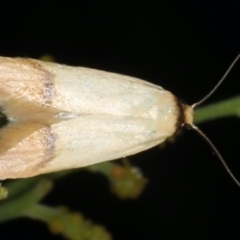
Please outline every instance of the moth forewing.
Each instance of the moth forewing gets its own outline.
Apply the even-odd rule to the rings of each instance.
[[[11,122],[0,133],[1,141],[10,140],[7,144],[1,144],[0,157],[0,179],[27,177],[44,173],[85,166],[104,161],[116,159],[137,153],[159,144],[174,133],[183,120],[184,114],[182,106],[173,94],[158,86],[136,78],[98,70],[79,67],[71,67],[54,63],[48,63],[32,59],[10,58],[0,57],[0,100],[3,110]]]

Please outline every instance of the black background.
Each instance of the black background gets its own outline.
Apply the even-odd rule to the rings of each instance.
[[[240,49],[239,21],[240,3],[236,0],[220,1],[198,0],[166,1],[135,1],[74,1],[51,2],[49,1],[6,1],[0,5],[0,56],[21,56],[37,58],[44,54],[52,54],[57,62],[101,69],[139,77],[162,86],[190,104],[200,99],[215,85]],[[55,189],[43,202],[50,205],[68,205],[72,211],[80,211],[88,218],[105,226],[113,235],[115,240],[196,239],[240,239],[240,190],[226,173],[219,161],[202,139],[191,131],[187,131],[178,138],[175,144],[168,144],[164,151],[157,148],[136,155],[130,158],[132,163],[139,166],[150,181],[146,190],[138,200],[121,201],[109,193],[107,182],[103,177],[82,172],[77,173],[58,182]],[[239,146],[240,125],[238,118],[227,118],[203,124],[199,126],[216,145],[239,180],[240,179]],[[17,236],[23,239],[63,239],[50,234],[43,223],[26,219],[21,219],[0,225],[0,239],[10,239]],[[231,97],[239,94],[240,65],[238,64],[221,87],[211,98],[208,103]]]

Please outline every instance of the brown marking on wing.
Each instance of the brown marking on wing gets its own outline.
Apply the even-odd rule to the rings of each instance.
[[[27,101],[33,102],[45,107],[50,107],[51,105],[52,99],[55,95],[54,82],[54,75],[50,72],[44,69],[44,64],[37,60],[32,59],[14,58],[8,58],[0,57],[0,87],[2,92],[8,93],[6,96],[6,93],[3,99],[1,95],[1,102],[6,102],[14,98],[26,98]]]
[[[55,96],[54,79],[54,75],[48,71],[44,69],[44,65],[39,61],[31,59],[13,58],[6,58],[0,57],[0,103],[4,113],[8,118],[10,123],[0,130],[0,179],[11,178],[28,177],[38,175],[42,164],[46,164],[54,158],[55,154],[55,140],[58,137],[51,132],[51,124],[64,120],[60,118],[56,117],[61,111],[51,108],[52,100]]]
[[[52,133],[50,126],[45,126],[40,123],[30,122],[26,122],[22,123],[10,124],[1,131],[0,136],[0,179],[11,178],[28,177],[40,174],[39,173],[38,166],[45,162],[49,161],[54,158],[55,154],[55,141],[57,136]]]

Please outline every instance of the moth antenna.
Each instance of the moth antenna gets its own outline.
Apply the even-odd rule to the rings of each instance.
[[[225,169],[236,184],[240,187],[240,183],[234,175],[226,163],[224,159],[213,143],[207,136],[207,135],[202,132],[196,125],[192,124],[187,124],[193,129],[199,133],[207,142],[210,145],[214,152],[220,160]]]
[[[234,175],[226,163],[224,159],[220,153],[210,139],[195,125],[190,121],[189,121],[185,123],[187,124],[186,125],[189,126],[200,134],[207,142],[213,150],[221,162],[225,169],[236,184],[240,187],[240,183]],[[199,101],[193,104],[191,107],[193,109],[198,106],[202,104],[205,101],[213,94],[226,78],[227,77],[229,73],[235,65],[236,63],[240,58],[240,52],[230,65],[222,77],[212,90],[204,97]],[[186,124],[182,124],[184,125]]]
[[[201,105],[204,102],[215,92],[222,83],[225,80],[229,73],[232,69],[238,60],[239,60],[240,56],[240,52],[230,65],[222,77],[212,90],[204,97],[199,101],[193,104],[191,107],[194,108],[197,106]]]

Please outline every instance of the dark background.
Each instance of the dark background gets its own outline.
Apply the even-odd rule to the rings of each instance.
[[[220,1],[198,0],[136,2],[132,1],[69,1],[52,4],[42,1],[4,1],[0,7],[0,56],[21,56],[37,58],[44,54],[52,54],[57,62],[101,69],[139,77],[162,86],[190,104],[200,99],[215,85],[240,49],[239,21],[240,3],[236,0]],[[88,218],[105,226],[113,235],[115,240],[196,239],[240,239],[240,190],[230,178],[206,143],[192,131],[187,131],[178,138],[175,144],[168,144],[164,151],[157,148],[136,155],[130,158],[132,163],[139,166],[150,181],[145,193],[137,200],[121,201],[109,193],[107,181],[103,177],[80,172],[58,182],[55,190],[44,201],[50,205],[68,205],[72,211],[80,211]],[[238,118],[227,118],[202,124],[199,126],[212,140],[220,151],[235,174],[240,180],[239,143],[240,124]],[[0,239],[10,239],[17,236],[23,239],[63,239],[51,235],[43,223],[26,219],[21,219],[0,225]],[[211,98],[208,103],[239,95],[240,63],[238,63],[225,82]]]

